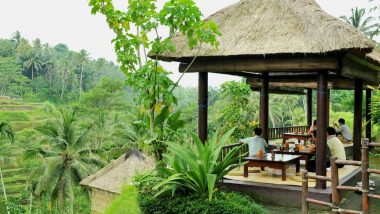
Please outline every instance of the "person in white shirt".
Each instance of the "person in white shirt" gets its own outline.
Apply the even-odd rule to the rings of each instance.
[[[342,118],[341,117],[338,121],[339,123],[339,127],[335,122],[334,125],[335,129],[338,134],[341,134],[342,137],[337,137],[344,143],[350,143],[352,140],[352,136],[349,127],[345,124],[345,120]]]
[[[254,136],[249,138],[241,139],[238,141],[241,143],[248,144],[249,151],[249,155],[250,157],[258,154],[260,148],[265,155],[266,151],[267,143],[264,138],[261,137],[262,129],[258,127],[254,129]]]

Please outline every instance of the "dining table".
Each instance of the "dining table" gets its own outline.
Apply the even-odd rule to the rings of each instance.
[[[282,181],[286,181],[286,169],[291,165],[295,165],[296,167],[296,172],[299,172],[300,168],[300,155],[275,154],[273,155],[269,153],[262,156],[256,156],[258,155],[243,158],[243,161],[247,161],[244,165],[244,177],[248,177],[248,168],[251,167],[260,167],[262,171],[264,171],[266,166],[267,167],[276,169],[280,169],[282,172]]]
[[[310,152],[309,150],[308,152],[308,148],[305,148],[303,149],[299,151],[299,150],[281,149],[276,149],[272,150],[273,153],[278,154],[283,154],[290,155],[301,156],[300,160],[305,160],[305,166],[306,170],[308,167],[309,161],[314,155],[315,157],[315,151]]]

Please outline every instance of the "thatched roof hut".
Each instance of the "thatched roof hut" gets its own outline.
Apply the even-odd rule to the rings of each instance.
[[[137,173],[139,173],[153,169],[155,165],[153,160],[150,158],[137,151],[130,151],[117,159],[94,174],[82,180],[80,184],[91,188],[91,208],[94,213],[103,213],[104,211],[117,195],[121,193],[123,186],[127,183],[131,182],[131,178]]]
[[[208,73],[218,73],[245,77],[253,90],[259,90],[261,94],[260,99],[260,125],[263,129],[263,137],[268,140],[269,132],[268,125],[269,93],[273,91],[289,93],[299,93],[307,89],[307,117],[308,125],[312,124],[312,108],[313,90],[317,90],[317,130],[326,130],[329,124],[329,109],[330,89],[354,89],[355,104],[354,109],[354,160],[360,160],[361,137],[363,120],[362,102],[364,88],[366,92],[366,137],[371,136],[370,109],[371,86],[378,86],[380,82],[380,51],[374,48],[376,44],[352,26],[330,15],[321,9],[314,0],[242,0],[237,3],[223,9],[208,17],[207,20],[214,20],[219,27],[222,35],[218,39],[220,45],[218,50],[205,44],[190,50],[186,36],[176,34],[173,38],[176,51],[172,53],[167,52],[158,56],[160,60],[181,62],[179,68],[179,72],[197,72],[199,77],[198,88],[198,133],[201,140],[205,141],[207,137]],[[326,132],[317,132],[317,175],[326,175]],[[317,181],[317,188],[326,188],[326,181]]]
[[[243,0],[213,14],[205,19],[215,21],[218,25],[222,34],[219,39],[220,45],[217,50],[205,45],[201,47],[189,50],[186,37],[178,34],[174,36],[173,40],[177,48],[177,52],[165,54],[159,57],[164,60],[185,61],[194,56],[202,57],[231,56],[257,56],[283,54],[323,54],[345,50],[355,50],[357,49],[369,51],[374,48],[374,43],[363,34],[359,32],[352,26],[328,14],[313,0]]]

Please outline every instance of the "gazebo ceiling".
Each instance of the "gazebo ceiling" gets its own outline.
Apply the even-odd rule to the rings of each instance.
[[[196,56],[200,58],[209,58],[235,56],[264,56],[273,55],[316,54],[325,54],[335,52],[345,52],[349,50],[360,50],[366,52],[370,52],[374,47],[374,42],[367,38],[353,27],[334,17],[322,10],[314,0],[243,0],[217,12],[206,19],[215,21],[219,26],[222,36],[218,38],[220,45],[218,49],[211,48],[207,44],[192,50],[188,48],[188,42],[185,36],[178,34],[174,35],[173,40],[178,50],[173,53],[165,53],[159,57],[159,59],[186,62]]]

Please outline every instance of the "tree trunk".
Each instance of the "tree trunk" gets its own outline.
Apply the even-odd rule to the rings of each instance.
[[[34,79],[34,70],[32,65],[32,83]]]
[[[65,86],[65,71],[62,78],[62,83],[61,94],[60,98],[63,99],[64,88]]]
[[[30,200],[29,208],[30,212],[30,214],[32,214],[32,209],[33,195],[33,189],[31,189]]]
[[[83,76],[83,64],[81,67],[80,81],[79,88],[79,96],[80,98],[83,90],[82,84]]]
[[[8,204],[6,191],[5,186],[3,179],[2,171],[1,169],[1,165],[0,167],[0,175],[2,186],[4,197],[4,199],[7,211],[7,214],[10,214],[9,208]]]

